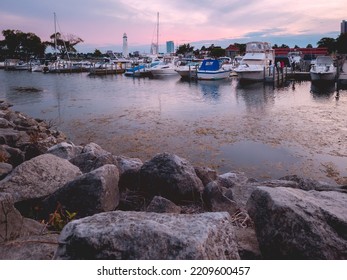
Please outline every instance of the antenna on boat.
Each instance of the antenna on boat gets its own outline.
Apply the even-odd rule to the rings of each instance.
[[[55,51],[55,56],[57,56],[57,40],[56,25],[56,14],[54,11],[54,33],[55,31],[54,35]]]
[[[157,54],[159,54],[159,12],[157,12],[157,43],[156,41],[157,49]]]

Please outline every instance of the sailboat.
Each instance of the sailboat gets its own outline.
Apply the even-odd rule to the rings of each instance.
[[[57,60],[44,68],[44,71],[50,73],[64,73],[77,72],[81,72],[82,70],[82,66],[81,68],[78,64],[74,63],[70,60],[69,54],[70,53],[66,52],[67,54],[68,60],[64,60],[59,57],[57,53],[58,46],[57,45],[57,32],[56,28],[57,24],[57,20],[56,13],[54,13],[54,52],[56,59]],[[65,49],[66,51],[67,49],[64,39],[63,41]]]
[[[177,75],[179,74],[175,71],[176,67],[176,64],[178,60],[174,57],[170,56],[165,56],[160,60],[161,61],[149,69],[150,72],[153,77],[156,77],[172,75]],[[158,60],[159,56],[159,11],[157,14],[156,36],[157,35],[156,39],[155,50],[155,56],[156,54]]]

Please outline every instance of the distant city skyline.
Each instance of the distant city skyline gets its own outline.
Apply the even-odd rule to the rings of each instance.
[[[218,0],[214,1],[200,0],[187,1],[183,0],[170,1],[152,0],[145,1],[139,0],[105,0],[101,1],[87,0],[62,0],[58,1],[48,0],[2,0],[0,5],[1,30],[11,29],[34,33],[46,42],[54,32],[53,13],[55,12],[58,18],[57,31],[65,35],[72,34],[81,38],[85,41],[76,46],[79,52],[94,52],[96,48],[104,52],[111,49],[116,52],[122,52],[123,42],[123,33],[127,34],[129,52],[139,51],[149,53],[152,45],[156,40],[156,29],[157,13],[160,13],[159,44],[159,52],[166,52],[166,41],[173,41],[176,47],[183,44],[188,43],[196,48],[207,47],[213,44],[218,45],[224,48],[234,43],[245,43],[251,41],[266,41],[272,44],[285,44],[291,47],[298,46],[305,47],[309,44],[315,45],[323,37],[337,38],[341,30],[341,21],[346,20],[345,5],[345,0],[333,0],[329,1],[317,0],[312,3],[294,0],[287,3],[286,8],[281,1],[259,0],[242,1],[238,0]],[[1,33],[0,40],[4,39]]]

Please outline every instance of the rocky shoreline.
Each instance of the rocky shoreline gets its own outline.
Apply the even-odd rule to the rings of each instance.
[[[347,259],[347,186],[335,186],[294,175],[278,179],[259,182],[240,173],[234,172],[219,174],[210,168],[193,166],[190,162],[174,154],[162,153],[145,162],[138,159],[110,153],[95,143],[79,146],[67,141],[64,134],[53,129],[44,121],[31,118],[19,112],[12,111],[8,102],[0,101],[0,259],[333,259]]]

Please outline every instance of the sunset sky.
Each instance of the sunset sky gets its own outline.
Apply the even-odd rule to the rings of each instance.
[[[347,19],[345,0],[285,1],[261,0],[178,0],[173,1],[161,0],[32,0],[0,0],[0,30],[11,29],[34,33],[44,41],[49,40],[49,36],[54,33],[54,12],[56,13],[58,25],[57,32],[76,35],[85,41],[76,47],[80,52],[92,52],[96,49],[103,51],[108,50],[121,51],[123,33],[127,33],[130,52],[137,50],[149,52],[150,44],[156,41],[156,18],[159,11],[159,34],[160,51],[165,52],[165,41],[174,41],[175,45],[189,43],[197,48],[213,44],[225,47],[234,42],[243,43],[255,40],[267,41],[273,44],[286,44],[293,48],[295,44],[303,48],[309,43],[315,46],[318,40],[324,37],[336,38],[340,32],[340,22]],[[4,36],[0,35],[1,41]]]

